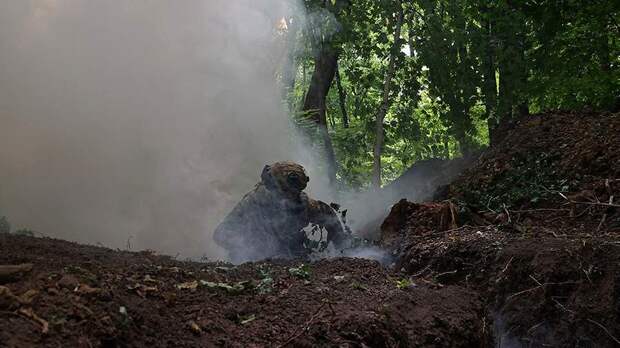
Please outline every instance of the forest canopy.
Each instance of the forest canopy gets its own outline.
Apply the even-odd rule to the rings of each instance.
[[[451,158],[469,154],[492,143],[497,125],[520,116],[554,110],[617,110],[620,105],[620,63],[619,2],[610,0],[578,1],[574,0],[558,1],[422,0],[409,1],[391,0],[304,0],[304,17],[283,18],[278,28],[280,37],[288,44],[288,53],[277,76],[284,91],[283,99],[293,120],[304,130],[322,160],[325,173],[335,187],[360,189],[370,185],[379,186],[397,177],[416,161],[431,158]]]

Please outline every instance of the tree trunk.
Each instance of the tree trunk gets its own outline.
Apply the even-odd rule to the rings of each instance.
[[[346,108],[346,95],[342,86],[339,70],[339,66],[337,64],[335,74],[337,85],[339,97],[339,102],[341,110],[343,124],[344,128],[349,128],[349,121]]]
[[[315,64],[313,73],[308,91],[305,97],[303,108],[304,113],[317,124],[318,130],[323,143],[325,157],[327,165],[327,172],[330,184],[335,187],[336,180],[337,164],[333,147],[327,128],[326,107],[326,98],[335,75],[338,56],[337,52],[328,44],[324,44],[321,48],[319,53],[315,58]]]
[[[398,15],[395,26],[394,35],[394,42],[392,46],[384,82],[383,98],[382,103],[376,115],[375,131],[376,139],[373,154],[374,159],[373,163],[372,186],[379,189],[381,186],[381,171],[382,167],[381,162],[382,149],[384,140],[384,134],[383,123],[390,105],[389,97],[392,79],[394,73],[396,56],[400,50],[400,34],[404,15],[401,1],[398,1]]]
[[[500,121],[504,119],[512,119],[513,98],[512,87],[510,81],[512,77],[510,73],[510,69],[507,62],[506,63],[503,58],[498,64],[499,70],[499,101],[498,112]]]
[[[511,122],[515,116],[515,111],[521,113],[528,113],[527,106],[527,98],[526,98],[528,70],[525,53],[526,49],[526,43],[525,38],[526,26],[525,19],[518,14],[522,13],[510,2],[508,2],[506,11],[502,15],[501,21],[505,24],[496,31],[501,34],[502,45],[498,55],[499,87],[498,115],[502,123],[502,119],[506,118]]]

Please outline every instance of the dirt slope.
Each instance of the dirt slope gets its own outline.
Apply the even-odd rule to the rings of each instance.
[[[487,311],[494,321],[494,337],[497,345],[510,347],[529,346],[611,347],[620,345],[620,180],[620,114],[579,114],[557,113],[537,115],[519,120],[506,130],[500,143],[483,153],[475,164],[451,184],[447,201],[418,204],[404,200],[395,205],[382,226],[382,243],[398,255],[397,268],[412,275],[413,280],[420,279],[467,288],[480,293]]]
[[[182,262],[144,252],[140,253],[122,252],[50,239],[8,235],[3,243],[0,264],[33,263],[33,269],[19,280],[8,282],[0,293],[0,346],[17,347],[39,346],[58,347],[166,347],[226,346],[231,347],[295,346],[300,347],[323,346],[379,347],[412,346],[430,347],[443,346],[467,347],[484,345],[489,337],[481,301],[476,293],[457,287],[440,287],[422,282],[397,284],[404,276],[386,270],[376,262],[357,259],[331,259],[310,264],[307,270],[299,268],[300,262],[274,262],[251,263],[232,268],[228,265]]]

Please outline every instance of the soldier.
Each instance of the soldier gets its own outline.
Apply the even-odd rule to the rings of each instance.
[[[246,194],[216,229],[214,235],[215,242],[226,249],[232,262],[237,263],[270,257],[279,258],[293,258],[307,256],[310,251],[307,244],[308,240],[304,228],[311,224],[315,224],[324,228],[327,232],[327,242],[333,242],[336,247],[340,247],[347,239],[348,235],[334,210],[327,204],[321,201],[311,199],[303,192],[309,180],[302,165],[291,162],[278,162],[264,167],[260,181],[253,190]]]

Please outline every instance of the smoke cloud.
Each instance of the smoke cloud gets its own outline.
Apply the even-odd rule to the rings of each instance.
[[[275,33],[278,20],[291,9],[285,0],[132,1],[44,0],[33,1],[9,0],[0,2],[0,215],[7,215],[14,227],[27,227],[54,237],[115,247],[126,248],[128,239],[134,250],[147,248],[166,253],[195,257],[221,258],[224,254],[212,241],[211,232],[235,203],[258,182],[262,165],[281,160],[298,160],[275,76],[285,48]]]

